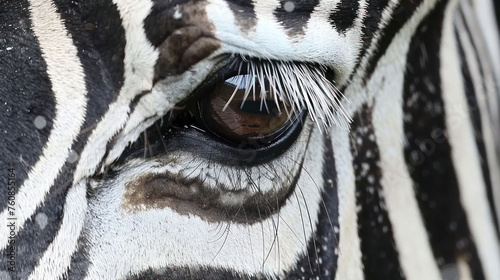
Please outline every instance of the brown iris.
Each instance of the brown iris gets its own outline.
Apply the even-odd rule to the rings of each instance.
[[[248,81],[251,75],[240,75],[228,79],[223,83],[218,84],[212,92],[205,99],[200,102],[200,110],[202,119],[210,131],[232,143],[239,144],[247,141],[252,142],[256,141],[265,144],[270,142],[280,135],[289,124],[288,112],[292,113],[290,106],[281,100],[275,101],[273,90],[268,88],[269,82],[263,82],[266,88],[262,88],[256,80],[247,97],[245,95],[246,89],[252,85]],[[261,95],[261,91],[266,93]],[[264,100],[261,96],[265,96]]]

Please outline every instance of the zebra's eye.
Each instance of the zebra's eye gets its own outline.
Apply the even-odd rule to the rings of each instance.
[[[201,120],[206,128],[213,133],[229,142],[238,145],[246,142],[251,143],[257,143],[265,145],[275,140],[291,125],[292,121],[290,117],[292,110],[286,101],[280,99],[273,89],[269,87],[269,82],[266,81],[259,83],[252,81],[252,75],[238,75],[225,80],[223,83],[219,83],[210,93],[200,100],[198,104]]]

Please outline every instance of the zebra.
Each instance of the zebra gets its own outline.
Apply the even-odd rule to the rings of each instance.
[[[499,120],[500,46],[493,0],[441,0],[104,0],[94,1],[36,0],[0,1],[0,115],[2,187],[0,220],[1,279],[331,279],[346,280],[379,279],[500,279],[500,147]]]

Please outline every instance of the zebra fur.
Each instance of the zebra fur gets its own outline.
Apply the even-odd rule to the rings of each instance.
[[[248,279],[500,279],[500,198],[499,105],[500,61],[498,28],[494,22],[493,3],[485,0],[267,1],[212,0],[208,1],[112,0],[101,1],[23,0],[0,2],[0,84],[2,141],[0,167],[16,170],[15,231],[4,226],[0,228],[1,279]],[[323,104],[331,90],[308,92],[290,88],[286,96],[310,112],[291,142],[278,152],[245,152],[216,141],[205,132],[188,127],[169,134],[162,146],[163,136],[148,144],[150,128],[169,126],[169,115],[186,100],[201,98],[197,91],[242,56],[261,68],[288,65],[318,68],[326,80],[326,70],[333,72],[332,84],[344,95],[338,104]],[[316,117],[339,113],[341,107],[352,120],[349,129],[331,125]],[[8,192],[0,192],[0,220],[9,221]],[[9,249],[16,249],[16,271],[8,271]],[[297,74],[278,69],[282,75],[275,85]],[[322,104],[306,104],[316,94]],[[239,203],[251,199],[258,210]],[[265,70],[255,76],[264,79]]]

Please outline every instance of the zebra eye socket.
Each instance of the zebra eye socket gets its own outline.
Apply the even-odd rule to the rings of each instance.
[[[252,82],[252,75],[239,75],[232,77],[217,85],[210,94],[200,100],[198,104],[202,121],[204,122],[206,128],[218,136],[234,144],[239,144],[247,142],[265,145],[278,138],[292,122],[290,118],[291,108],[285,101],[279,99],[273,89],[271,89],[268,82],[264,80],[265,89],[257,82]]]

